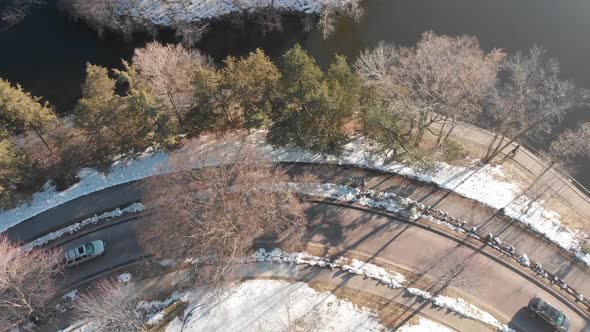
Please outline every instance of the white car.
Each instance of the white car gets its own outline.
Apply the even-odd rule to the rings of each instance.
[[[103,255],[105,250],[105,243],[101,240],[96,240],[89,243],[81,244],[74,248],[70,249],[65,252],[66,266],[74,266],[89,260],[96,257]]]

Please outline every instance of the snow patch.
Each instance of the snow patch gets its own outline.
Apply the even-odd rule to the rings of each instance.
[[[276,248],[269,250],[262,248],[254,252],[251,259],[256,262],[290,263],[301,264],[306,264],[321,267],[327,267],[332,269],[339,268],[344,271],[380,281],[392,288],[403,288],[406,280],[404,276],[398,273],[390,273],[386,271],[381,267],[354,259],[349,263],[346,258],[339,258],[332,260],[325,258],[314,256],[304,252],[300,253],[288,253]],[[474,305],[460,298],[453,298],[441,295],[434,296],[428,292],[417,288],[407,287],[406,291],[415,296],[421,297],[440,307],[446,308],[463,316],[488,324],[506,332],[513,331],[490,314]]]
[[[258,151],[263,158],[277,162],[295,162],[328,163],[361,167],[398,174],[434,184],[497,209],[503,208],[507,215],[521,222],[563,248],[574,251],[577,257],[590,265],[590,255],[582,254],[580,240],[587,235],[577,231],[573,231],[561,225],[559,213],[543,208],[543,202],[532,202],[517,185],[502,180],[502,166],[480,165],[475,162],[470,167],[458,167],[438,162],[433,169],[416,169],[404,164],[388,161],[382,157],[371,154],[373,142],[361,136],[354,137],[349,143],[344,146],[343,153],[339,157],[316,154],[302,149],[290,147],[274,148],[266,142],[265,131],[257,131],[247,137],[247,143]],[[84,169],[79,172],[80,182],[62,192],[56,192],[54,186],[47,184],[45,190],[34,195],[31,204],[0,213],[0,232],[42,212],[76,198],[116,185],[172,171],[173,167],[169,163],[169,155],[162,152],[145,153],[136,159],[117,161],[109,174],[104,174],[92,169]],[[199,146],[200,151],[179,150],[174,155],[186,158],[173,170],[190,169],[202,166],[214,166],[224,162],[217,157],[236,148],[242,141],[241,137],[234,136],[218,142],[209,136],[204,136],[196,143],[205,142]],[[352,199],[353,192],[339,192],[335,186],[331,195],[338,195],[343,200]],[[211,159],[203,163],[203,156]],[[395,203],[404,203],[401,199]],[[531,209],[526,210],[530,202]],[[367,204],[373,204],[370,200]]]
[[[291,282],[272,280],[251,280],[236,285],[224,291],[221,295],[201,289],[195,289],[189,300],[189,305],[183,317],[193,310],[184,327],[184,331],[245,331],[261,331],[317,330],[320,325],[322,331],[382,331],[386,328],[380,324],[376,315],[349,302],[341,300],[329,292],[318,292],[302,282]],[[166,328],[166,332],[175,332],[180,331],[184,321],[177,317]]]
[[[393,288],[399,288],[403,287],[402,283],[406,281],[404,276],[397,274],[392,274],[386,271],[382,268],[373,264],[360,261],[353,259],[351,263],[341,266],[342,270],[355,274],[359,275],[363,275],[367,277],[372,279],[377,280]]]
[[[121,283],[126,283],[130,282],[132,278],[132,274],[130,273],[122,273],[124,274],[120,274],[117,278]]]
[[[326,267],[332,269],[339,268],[344,271],[355,274],[364,276],[381,282],[392,288],[401,288],[406,280],[404,276],[398,273],[391,273],[380,267],[371,263],[364,262],[354,259],[350,262],[345,258],[340,258],[333,260],[321,257],[311,255],[305,252],[297,253],[288,253],[276,248],[269,251],[263,248],[255,251],[251,258],[256,262],[289,263],[301,264],[322,267]]]
[[[77,289],[75,289],[67,293],[62,296],[62,299],[72,301],[72,302],[76,300],[78,297],[78,293]]]
[[[178,22],[198,22],[221,16],[228,15],[232,13],[253,12],[259,9],[269,8],[270,4],[270,0],[242,0],[238,1],[216,0],[199,0],[177,1],[147,0],[118,0],[115,11],[118,15],[129,16],[137,19],[141,21],[146,21],[161,26],[169,26]],[[273,4],[275,9],[281,11],[295,11],[309,14],[314,13],[319,13],[325,8],[330,8],[336,11],[342,11],[348,6],[358,4],[358,0],[275,0]]]
[[[170,267],[175,265],[176,263],[176,261],[172,259],[164,259],[159,262],[159,264],[160,266],[165,267]]]
[[[451,332],[455,331],[444,326],[422,317],[418,317],[418,322],[413,324],[408,323],[395,331],[399,332]]]
[[[518,263],[519,263],[524,266],[530,267],[530,260],[526,254],[523,254],[522,256],[517,259]]]
[[[84,220],[43,236],[23,246],[22,250],[29,251],[36,247],[44,245],[49,242],[57,239],[66,234],[72,234],[87,226],[97,224],[106,220],[120,216],[126,213],[134,213],[142,211],[146,208],[142,203],[135,203],[122,209],[117,208],[117,209],[98,215],[88,218]]]
[[[141,301],[136,305],[136,310],[144,315],[150,317],[147,321],[147,325],[153,326],[158,324],[165,318],[165,314],[161,311],[173,303],[180,300],[184,300],[185,301],[190,292],[174,292],[170,297],[162,301]]]

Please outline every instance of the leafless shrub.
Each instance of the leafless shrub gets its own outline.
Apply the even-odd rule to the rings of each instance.
[[[282,31],[283,26],[281,13],[273,7],[267,7],[269,8],[264,8],[257,11],[253,14],[254,18],[253,20],[260,28],[263,34],[269,32]]]
[[[4,9],[0,13],[0,20],[6,23],[10,26],[14,25],[22,21],[26,16],[30,10],[33,6],[42,5],[46,3],[44,0],[12,0],[6,4]]]
[[[146,322],[142,314],[138,311],[137,306],[140,291],[133,283],[123,284],[113,279],[109,279],[100,282],[89,292],[80,296],[76,301],[75,312],[77,316],[92,323],[98,332],[140,331],[148,331],[149,327]]]
[[[46,306],[55,294],[54,277],[63,270],[62,257],[60,250],[42,250],[34,249],[28,252],[21,250],[19,246],[14,244],[4,235],[0,235],[0,327],[8,329],[14,328],[26,322],[30,319],[40,318],[50,309]]]
[[[533,182],[528,188],[525,193],[528,199],[527,205],[524,211],[526,213],[532,208],[535,202],[553,197],[566,184],[558,185],[560,179],[560,173],[555,171],[550,171],[553,167],[557,167],[562,171],[569,173],[573,173],[573,164],[576,158],[590,156],[590,122],[583,124],[575,129],[568,129],[561,133],[551,144],[547,152],[542,152],[542,156],[546,163],[544,170],[538,174]]]
[[[183,45],[187,47],[192,47],[196,45],[209,30],[209,24],[192,22],[181,22],[183,23],[178,23],[174,26],[175,32],[176,37],[180,40]]]
[[[352,0],[337,6],[333,4],[323,6],[319,12],[317,25],[324,38],[325,39],[331,35],[334,31],[339,17],[345,16],[349,17],[356,22],[360,21],[364,13],[362,6],[360,5],[360,1]]]
[[[120,33],[127,39],[130,39],[135,31],[140,29],[149,27],[150,25],[142,21],[138,18],[131,18],[133,17],[119,15],[116,11],[118,0],[95,0],[91,1],[83,0],[60,0],[58,5],[63,10],[67,11],[72,19],[76,20],[83,19],[92,29],[96,30],[101,38],[107,30]]]
[[[304,32],[308,32],[312,31],[315,26],[315,23],[316,19],[314,16],[310,15],[305,15],[301,18],[301,22],[303,29]]]
[[[220,167],[205,167],[195,171],[182,171],[169,176],[156,178],[150,184],[144,200],[148,208],[153,212],[140,231],[140,236],[146,251],[160,258],[173,258],[181,261],[185,259],[198,259],[197,273],[199,280],[205,283],[215,283],[223,280],[224,274],[231,265],[251,253],[255,241],[263,237],[278,239],[279,245],[291,249],[300,244],[305,225],[305,220],[299,200],[295,195],[286,192],[269,190],[275,181],[272,170],[264,164],[260,164],[250,151],[244,148],[238,148],[234,153],[216,156],[226,166]],[[203,158],[203,166],[207,166],[206,158]]]

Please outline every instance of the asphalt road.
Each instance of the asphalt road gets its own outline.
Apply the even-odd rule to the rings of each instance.
[[[542,264],[545,269],[557,275],[569,285],[584,294],[590,294],[590,268],[563,250],[527,230],[517,222],[512,222],[496,215],[496,211],[454,193],[429,185],[410,180],[401,176],[342,166],[317,164],[286,163],[282,164],[290,181],[298,181],[303,178],[308,182],[351,183],[354,177],[364,177],[367,182],[367,188],[390,191],[436,207],[466,222],[466,228],[476,227],[485,234],[490,233],[500,237],[503,242],[514,245],[518,253],[525,253],[533,260]],[[144,190],[143,181],[136,181],[106,189],[74,200],[47,211],[7,230],[7,235],[13,240],[27,242],[89,216],[128,205],[141,200]]]
[[[453,256],[458,257],[465,262],[467,268],[462,275],[469,282],[460,288],[461,295],[469,301],[479,305],[494,308],[496,316],[501,315],[510,321],[510,325],[526,331],[551,331],[545,325],[527,315],[523,309],[533,296],[538,295],[561,308],[572,321],[572,331],[590,331],[590,324],[587,317],[583,313],[575,312],[556,298],[504,266],[472,249],[466,248],[447,238],[424,229],[390,218],[352,208],[346,208],[327,204],[307,203],[307,211],[310,222],[309,238],[311,242],[360,252],[370,256],[381,257],[418,272],[424,272],[428,275],[435,272],[442,257]],[[136,220],[118,224],[81,237],[64,244],[64,249],[96,239],[104,240],[106,244],[105,255],[74,268],[69,268],[63,281],[63,286],[72,285],[106,269],[131,261],[145,254],[137,240],[137,225],[143,220]]]

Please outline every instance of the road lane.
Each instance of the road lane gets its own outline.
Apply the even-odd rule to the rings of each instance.
[[[104,255],[93,259],[74,267],[67,268],[64,277],[60,281],[61,286],[66,288],[76,284],[100,272],[106,271],[110,268],[131,262],[145,255],[143,248],[140,246],[137,235],[137,225],[143,221],[135,218],[135,220],[114,225],[83,236],[66,243],[61,247],[65,250],[81,244],[90,242],[96,240],[104,240],[106,249]]]
[[[422,271],[431,272],[443,256],[454,255],[466,260],[467,268],[464,273],[466,279],[473,280],[473,285],[461,290],[469,301],[492,308],[516,325],[529,331],[542,331],[542,326],[536,320],[524,315],[522,309],[531,297],[538,295],[560,307],[572,320],[572,331],[590,331],[590,327],[587,316],[580,315],[564,305],[556,298],[509,269],[472,249],[466,248],[447,238],[424,229],[412,226],[394,219],[350,208],[318,203],[305,203],[310,222],[310,242],[362,252],[415,268],[418,272]],[[63,281],[64,286],[74,284],[111,266],[116,266],[143,256],[144,252],[137,240],[137,227],[141,220],[118,224],[84,236],[65,244],[66,248],[97,239],[106,241],[107,249],[104,256],[68,270]]]

